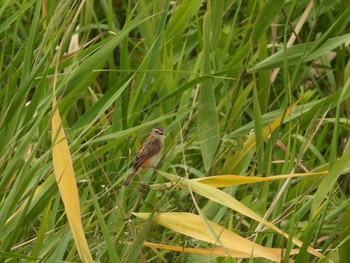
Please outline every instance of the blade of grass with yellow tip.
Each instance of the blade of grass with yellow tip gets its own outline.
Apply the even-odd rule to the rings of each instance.
[[[226,193],[218,189],[211,186],[194,181],[185,179],[172,174],[167,173],[159,171],[159,174],[169,179],[169,180],[178,182],[178,184],[184,187],[190,187],[192,191],[207,198],[212,201],[213,201],[230,208],[254,220],[263,224],[288,239],[289,235],[280,229],[264,219],[259,215],[248,207],[243,204],[233,197]],[[308,246],[308,252],[318,257],[323,258],[324,256],[313,248]],[[296,245],[300,247],[304,244],[298,239],[293,237],[292,242]]]
[[[277,262],[281,262],[282,249],[274,249],[261,246],[230,231],[215,223],[208,220],[205,224],[201,216],[189,213],[175,212],[168,213],[156,214],[156,223],[179,233],[195,238],[202,241],[208,242],[215,245],[219,243],[218,239],[220,239],[220,243],[224,246],[224,253],[227,256],[235,256],[230,254],[230,251],[226,251],[226,249],[234,250],[248,257],[260,257],[272,260]],[[132,213],[137,217],[147,220],[150,214],[148,213]],[[214,231],[215,235],[209,230],[207,224],[209,224],[210,228]]]
[[[93,261],[85,236],[81,220],[81,215],[80,211],[79,198],[71,156],[65,134],[63,129],[59,112],[57,108],[56,98],[54,95],[53,100],[53,107],[54,111],[52,119],[52,145],[53,143],[52,151],[54,168],[54,172],[65,210],[76,247],[80,257],[83,262],[93,262]]]

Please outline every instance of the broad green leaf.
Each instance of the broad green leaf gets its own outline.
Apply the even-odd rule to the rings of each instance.
[[[216,110],[216,101],[215,97],[214,88],[211,80],[209,79],[204,81],[201,85],[199,93],[199,101],[198,124],[198,132],[203,162],[206,172],[210,169],[214,158],[216,154],[217,148],[219,141],[219,131],[218,118]],[[204,47],[203,51],[204,53],[202,73],[206,75],[210,73],[211,70],[210,65],[210,41],[211,43],[210,34],[211,27],[210,24],[210,14],[211,13],[207,12],[204,17],[204,21],[203,25],[204,29]]]

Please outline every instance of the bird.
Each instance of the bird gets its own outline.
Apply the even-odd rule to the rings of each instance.
[[[164,146],[165,131],[161,126],[157,126],[152,129],[148,137],[141,147],[134,161],[133,168],[130,174],[124,182],[123,184],[125,187],[129,185],[134,176],[140,172],[140,171],[149,167],[153,167],[153,163],[161,153]]]

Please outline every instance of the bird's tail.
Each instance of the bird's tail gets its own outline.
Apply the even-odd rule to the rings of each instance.
[[[136,174],[137,174],[137,170],[135,169],[133,169],[133,170],[124,182],[123,184],[125,187],[128,186],[131,181]]]

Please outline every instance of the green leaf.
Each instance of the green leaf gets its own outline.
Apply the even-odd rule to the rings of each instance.
[[[258,15],[256,20],[254,24],[254,27],[252,33],[252,39],[256,41],[258,41],[268,28],[269,27],[270,27],[273,20],[275,18],[282,7],[284,3],[284,0],[267,0]]]
[[[128,86],[132,78],[131,76],[120,88],[120,83],[118,83],[109,89],[102,98],[97,101],[97,103],[92,106],[72,127],[73,130],[78,129],[82,127],[87,124],[91,124],[89,126],[97,119],[100,118],[103,113],[120,97],[123,92]]]
[[[348,202],[348,205],[342,217],[342,222],[343,222],[341,227],[342,231],[339,233],[341,233],[340,240],[344,241],[346,241],[341,244],[339,254],[340,259],[339,262],[346,262],[350,257],[350,238],[349,240],[350,234],[350,202]]]
[[[118,263],[121,262],[119,257],[117,253],[116,254],[115,246],[113,243],[112,238],[110,234],[105,221],[104,222],[104,217],[101,210],[100,206],[98,202],[98,199],[89,180],[87,180],[88,182],[88,188],[91,195],[94,206],[95,212],[97,216],[98,220],[98,224],[101,228],[104,237],[104,241],[106,244],[108,252],[110,256],[110,261]]]
[[[350,146],[348,143],[347,147],[341,156],[329,170],[329,174],[324,177],[321,182],[315,194],[315,199],[311,211],[312,216],[316,216],[318,208],[320,207],[322,203],[327,197],[329,193],[335,186],[339,177],[342,173],[348,166],[350,162]],[[346,94],[350,89],[350,80],[349,78],[343,89],[339,98],[336,113],[336,119],[335,130],[333,136],[333,142],[339,139],[336,132],[339,120],[340,110],[343,99]],[[336,148],[333,151],[335,156]]]
[[[204,0],[185,0],[180,2],[171,18],[168,23],[166,30],[166,39],[170,40],[171,38],[175,45],[179,42],[181,35],[188,26],[190,21],[202,4]]]
[[[322,36],[316,43],[311,50],[307,53],[308,55],[315,52],[318,48],[322,46],[329,38],[329,37],[342,27],[347,24],[350,19],[350,7],[348,7],[339,17],[331,26]]]
[[[200,140],[202,159],[203,157],[204,167],[207,172],[211,166],[216,153],[219,142],[219,134],[218,117],[216,111],[216,103],[214,91],[211,79],[203,81],[201,86],[199,96],[198,128],[199,142]],[[202,70],[203,74],[210,74],[211,69],[210,66],[210,41],[211,43],[210,34],[210,14],[208,11],[204,17],[204,21],[203,25],[204,29],[204,50],[203,48],[204,55],[203,62],[203,66]]]
[[[314,47],[318,45],[318,42],[307,43],[303,44],[296,45],[285,50],[281,50],[271,56],[260,62],[252,68],[248,69],[248,73],[256,72],[264,70],[268,70],[276,68],[282,68],[284,61],[284,57],[283,52],[286,52],[286,57],[288,65],[291,66],[298,64],[301,59],[304,63],[318,58],[343,44],[350,39],[350,34],[346,34],[341,36],[335,37],[328,40],[320,47],[309,54],[309,51],[314,49]],[[306,57],[305,54],[308,54]]]
[[[70,105],[70,100],[73,95],[81,91],[87,87],[97,76],[100,72],[96,69],[101,69],[108,59],[115,48],[121,43],[123,39],[127,37],[131,30],[132,30],[149,18],[150,17],[144,18],[150,8],[150,5],[146,6],[134,19],[124,26],[124,28],[114,36],[110,38],[108,42],[93,54],[84,61],[79,66],[75,68],[71,75],[69,77],[67,83],[63,83],[63,86],[68,86],[68,91],[66,94],[66,103],[61,107]]]

